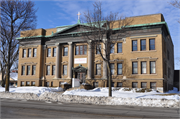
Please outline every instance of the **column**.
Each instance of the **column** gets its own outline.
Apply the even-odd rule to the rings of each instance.
[[[59,69],[60,55],[60,44],[58,43],[54,44],[56,45],[56,65],[55,69],[56,67],[55,72],[55,77],[56,79],[59,78]]]
[[[91,41],[89,41],[88,48],[88,69],[87,76],[88,74],[87,79],[91,79],[92,78],[91,74],[92,68],[92,63],[91,65],[92,59],[92,52],[91,45]]]
[[[107,79],[107,64],[103,59],[103,79]],[[103,56],[106,57],[105,47],[106,49],[105,44],[106,43],[103,43]],[[106,39],[104,39],[103,42],[106,42]]]
[[[68,60],[68,79],[71,79],[72,77],[72,61],[73,57],[72,48],[72,42],[68,42],[69,46],[68,51],[69,49],[69,52],[68,57],[69,55]]]

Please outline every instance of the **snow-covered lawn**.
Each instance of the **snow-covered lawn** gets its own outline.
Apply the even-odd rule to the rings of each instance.
[[[178,100],[180,99],[180,95],[176,88],[173,88],[175,89],[166,93],[160,93],[155,91],[157,90],[153,90],[150,92],[140,93],[135,91],[135,89],[133,89],[130,91],[124,91],[125,88],[120,88],[122,89],[112,91],[112,95],[113,97],[130,98],[150,98],[163,99],[161,98],[170,99],[174,99]],[[72,95],[89,96],[97,96],[99,97],[106,96],[107,98],[108,94],[108,88],[96,88],[92,90],[78,89],[64,92],[63,94],[68,95]],[[172,93],[177,93],[173,95],[161,95],[164,94],[169,94]]]
[[[38,95],[38,96],[45,92],[58,92],[63,91],[63,89],[59,87],[55,88],[47,87],[39,87],[31,86],[27,86],[25,87],[10,87],[10,88],[9,92],[12,93],[33,93]],[[4,92],[5,90],[5,88],[4,87],[0,87],[0,92]]]

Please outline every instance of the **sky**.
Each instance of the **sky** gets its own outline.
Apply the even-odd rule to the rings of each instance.
[[[122,14],[127,17],[152,14],[162,13],[168,25],[174,46],[175,69],[180,69],[180,60],[178,60],[178,58],[180,59],[180,23],[177,22],[180,17],[180,9],[178,9],[174,7],[169,4],[172,0],[101,0],[102,2],[102,6],[103,12],[107,14],[111,11],[112,12],[119,12],[119,14]],[[49,28],[54,28],[58,26],[69,25],[76,24],[78,19],[77,15],[79,11],[82,14],[88,10],[90,10],[93,8],[93,4],[96,0],[53,0],[51,1],[33,1],[35,2],[35,6],[38,10],[36,14],[37,16],[37,27],[35,28],[42,28],[46,29]]]

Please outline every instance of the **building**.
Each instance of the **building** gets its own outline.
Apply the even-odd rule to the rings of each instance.
[[[174,86],[172,87],[176,87],[178,90],[179,92],[179,88],[180,84],[179,86],[180,80],[180,70],[174,70]]]
[[[10,85],[13,86],[11,85],[17,86],[18,73],[15,73],[18,71],[14,72],[10,72],[10,80],[9,85]],[[2,72],[0,72],[0,86],[2,82]],[[14,70],[13,69],[13,71],[14,71]],[[4,77],[5,77],[5,76],[4,75]]]
[[[65,26],[59,26],[55,28],[51,29],[39,29],[27,31],[22,31],[20,38],[16,38],[20,41],[19,51],[18,82],[18,86],[32,85],[39,86],[60,86],[61,82],[66,82],[71,84],[73,78],[78,78],[94,87],[104,87],[108,86],[107,79],[107,68],[105,63],[97,52],[95,54],[90,50],[86,50],[91,46],[88,44],[77,34],[80,33],[77,29],[79,25],[84,25],[79,22],[73,25]],[[173,44],[167,24],[164,19],[163,14],[154,14],[150,15],[146,15],[133,17],[128,17],[133,20],[129,28],[130,35],[125,38],[121,39],[118,43],[114,45],[113,51],[111,55],[111,70],[113,71],[113,75],[112,86],[119,87],[142,88],[154,88],[162,92],[167,90],[172,89],[173,85],[174,67],[174,48]],[[112,29],[117,31],[117,28]]]

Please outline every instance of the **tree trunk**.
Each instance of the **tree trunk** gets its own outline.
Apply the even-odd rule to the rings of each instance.
[[[109,88],[109,97],[112,97],[112,93],[111,82],[111,74],[109,62],[105,62],[107,63],[108,72],[108,76]]]
[[[5,92],[9,92],[9,86],[10,72],[10,49],[11,45],[10,47],[11,44],[9,44],[8,53],[8,62],[6,72],[6,83]],[[11,43],[11,42],[10,41],[10,43]]]

